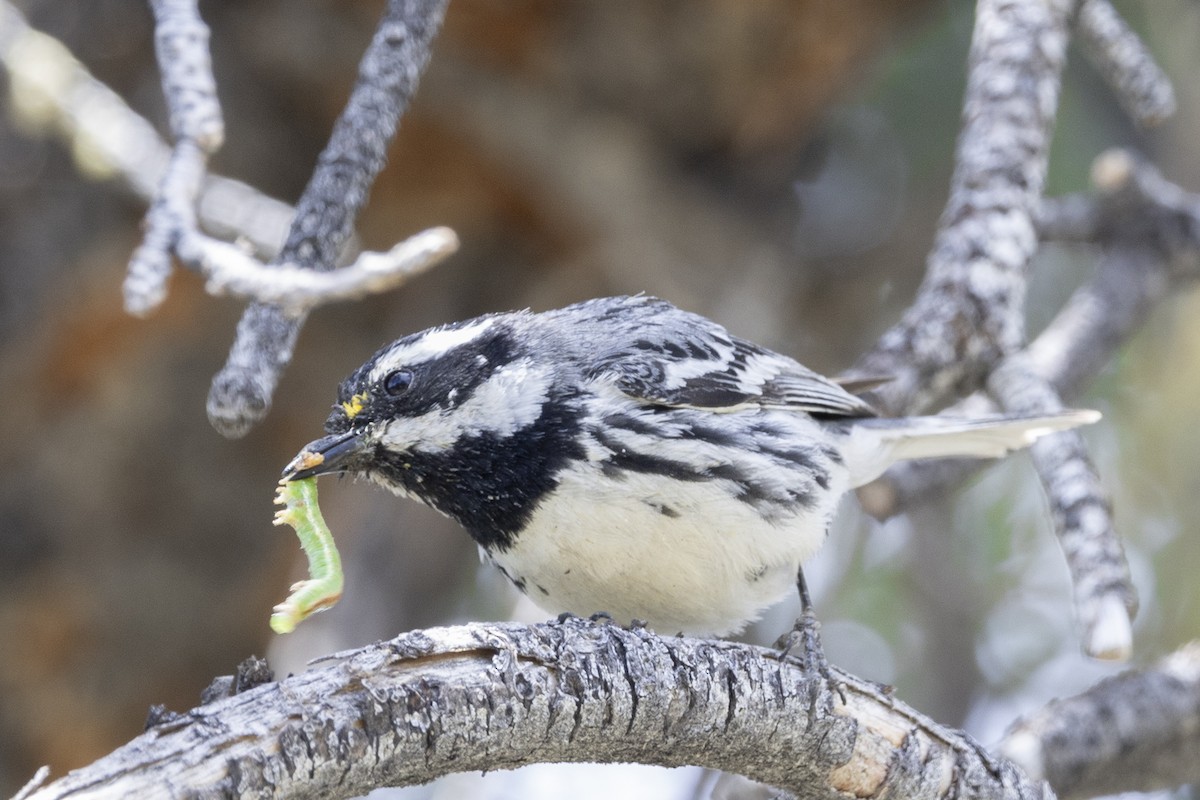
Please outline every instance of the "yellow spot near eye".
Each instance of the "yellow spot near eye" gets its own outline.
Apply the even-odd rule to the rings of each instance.
[[[348,401],[341,403],[341,405],[349,419],[352,419],[363,410],[366,398],[366,394],[356,394]]]

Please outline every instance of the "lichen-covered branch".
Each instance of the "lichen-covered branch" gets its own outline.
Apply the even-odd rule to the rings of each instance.
[[[157,193],[145,220],[146,233],[141,244],[132,255],[124,287],[125,303],[128,312],[142,316],[159,306],[165,297],[172,268],[171,257],[176,244],[185,232],[196,229],[196,206],[209,156],[219,148],[224,138],[224,127],[208,52],[209,30],[200,18],[195,0],[152,0],[156,24],[155,47],[164,92],[170,113],[170,125],[175,145]]]
[[[950,195],[928,262],[926,276],[916,300],[901,319],[855,366],[863,375],[887,375],[894,378],[872,394],[872,400],[885,412],[899,416],[979,388],[991,366],[1023,344],[1026,267],[1037,246],[1034,218],[1042,192],[1068,37],[1071,0],[979,0],[969,60],[969,73]]]
[[[698,764],[748,776],[795,793],[796,797],[1047,798],[1051,793],[1002,760],[992,759],[969,739],[920,716],[874,686],[842,674],[844,703],[836,690],[775,651],[741,644],[659,636],[647,631],[572,619],[539,625],[479,624],[412,632],[386,642],[324,659],[303,673],[169,717],[112,754],[33,793],[33,799],[138,796],[167,787],[172,796],[354,797],[377,787],[419,784],[452,772],[498,769],[551,761],[632,762],[668,765]]]
[[[1077,290],[1043,332],[1025,349],[1030,369],[1053,386],[1061,398],[1076,398],[1141,326],[1155,307],[1173,292],[1192,287],[1200,277],[1200,197],[1166,181],[1152,165],[1120,150],[1101,154],[1093,169],[1094,194],[1047,199],[1038,217],[1044,221],[1043,236],[1096,243],[1102,250],[1094,277]],[[946,460],[938,462],[911,462],[892,468],[870,492],[864,505],[875,516],[885,518],[962,483],[981,468],[980,462]],[[953,406],[953,413],[976,415],[995,410],[985,397],[977,394]]]
[[[1009,730],[999,749],[1024,768],[1032,778],[1048,780],[1063,800],[1134,791],[1151,791],[1200,782],[1200,761],[1194,755],[1200,751],[1200,643],[1192,642],[1148,669],[1127,672],[1106,680],[1073,697],[1056,700],[1032,716],[1018,722]]]
[[[443,17],[447,0],[389,0],[384,16],[360,64],[358,80],[298,204],[291,230],[277,261],[320,270],[332,270],[341,249],[351,235],[353,223],[385,161],[386,149],[414,91]],[[292,353],[304,316],[291,314],[276,305],[254,303],[244,313],[226,364],[214,379],[206,405],[210,421],[222,434],[232,437],[242,436],[268,411],[275,386]]]
[[[1080,0],[1077,13],[1076,28],[1087,55],[1099,72],[1114,90],[1121,105],[1136,123],[1146,126],[1157,125],[1173,115],[1177,106],[1172,85],[1138,36],[1124,22],[1108,0]]]
[[[1037,223],[1053,223],[1062,231],[1079,237],[1098,223],[1087,204],[1078,203],[1049,214],[1041,199],[1070,22],[1076,3],[1009,0],[978,0],[967,91],[950,195],[917,299],[902,318],[856,366],[860,374],[897,376],[874,392],[872,399],[888,413],[908,413],[975,391],[985,384],[1007,410],[1044,414],[1062,408],[1056,384],[1020,354],[1024,344],[1024,303],[1028,266],[1037,246]],[[1108,501],[1078,433],[1048,438],[1033,453],[1075,581],[1076,609],[1085,630],[1085,651],[1101,657],[1126,658],[1132,645],[1130,616],[1136,605],[1123,552],[1113,527]],[[1173,109],[1169,83],[1104,0],[1083,0],[1076,20],[1100,65],[1134,112],[1149,120]],[[900,496],[895,478],[891,484],[862,494],[873,513],[895,504]],[[918,466],[909,466],[907,476],[925,472],[919,483],[945,482],[961,470],[954,465]]]
[[[1121,150],[1101,154],[1093,169],[1094,196],[1047,200],[1039,217],[1048,222],[1044,234],[1095,242],[1104,248],[1094,278],[1076,292],[1048,327],[1020,354],[1014,355],[994,372],[989,388],[1010,410],[1049,410],[1060,397],[1076,397],[1109,362],[1155,307],[1171,290],[1193,285],[1200,276],[1200,198],[1166,181],[1152,166]],[[1077,615],[1084,631],[1085,651],[1101,657],[1124,656],[1131,640],[1128,619],[1137,603],[1120,542],[1112,528],[1107,499],[1078,437],[1053,437],[1033,449],[1034,461],[1047,488],[1059,538],[1072,573]],[[955,486],[980,469],[979,464],[955,462],[901,464],[863,496],[865,506],[876,516],[888,516],[916,502]],[[955,413],[980,414],[992,410],[983,397],[974,397],[955,407]],[[1017,402],[1015,398],[1030,387],[1042,387],[1041,407]]]
[[[55,135],[63,140],[81,173],[97,178],[117,178],[142,200],[153,201],[173,153],[150,122],[131,109],[120,96],[99,81],[56,39],[29,27],[23,15],[8,0],[0,0],[0,63],[9,75],[9,103],[16,121],[27,130],[40,136]],[[199,200],[199,222],[206,230],[228,239],[238,238],[248,241],[257,252],[268,257],[277,253],[293,213],[290,207],[232,179],[210,174],[204,179]]]
[[[208,45],[210,32],[199,16],[195,0],[150,0],[155,17],[155,47],[164,93],[167,99],[171,132],[175,141],[187,140],[195,142],[205,153],[215,153],[224,141],[224,122],[217,98]]]
[[[1082,436],[1075,430],[1044,438],[1030,448],[1032,459],[1049,499],[1054,526],[1072,578],[1076,614],[1083,631],[1083,650],[1094,657],[1110,660],[1126,660],[1132,653],[1132,620],[1137,608],[1137,599],[1123,547],[1113,525],[1111,502],[1089,457]],[[1010,357],[992,372],[989,389],[1004,410],[1013,413],[1044,413],[1062,408],[1056,389],[1033,368],[1027,356],[1020,354]]]

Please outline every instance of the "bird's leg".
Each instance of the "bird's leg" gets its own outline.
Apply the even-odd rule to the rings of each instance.
[[[816,618],[803,570],[801,566],[797,572],[796,584],[800,600],[801,612],[791,631],[784,635],[780,643],[785,656],[799,649],[802,662],[807,671],[818,671],[823,676],[827,677],[828,665],[819,636],[820,624]]]
[[[800,650],[800,660],[806,672],[819,674],[829,685],[835,687],[844,704],[845,697],[841,681],[835,678],[832,674],[821,643],[819,633],[820,625],[815,614],[802,567],[799,567],[797,573],[797,585],[801,606],[801,612],[792,629],[782,637],[777,645],[781,648],[783,658],[790,657],[794,650]]]

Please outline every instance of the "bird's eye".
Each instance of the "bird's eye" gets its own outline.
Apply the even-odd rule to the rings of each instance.
[[[411,370],[403,369],[399,369],[391,372],[384,377],[384,388],[387,394],[391,396],[397,396],[406,392],[411,386],[414,380],[414,375]]]

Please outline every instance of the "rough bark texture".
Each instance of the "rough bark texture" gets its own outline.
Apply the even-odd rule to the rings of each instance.
[[[950,195],[926,268],[926,276],[918,297],[899,323],[882,336],[875,348],[859,360],[856,369],[864,375],[886,375],[894,378],[873,393],[873,401],[893,416],[919,411],[949,397],[960,396],[979,387],[989,368],[1024,343],[1025,271],[1038,243],[1033,219],[1043,190],[1067,42],[1071,1],[980,0],[969,60],[969,76]]]
[[[999,748],[1023,765],[1029,774],[1048,780],[1062,799],[1083,798],[1132,791],[1144,792],[1200,782],[1200,761],[1194,757],[1200,749],[1200,643],[1192,642],[1147,670],[1131,671],[1104,681],[1077,696],[1054,701],[1030,718],[1021,720],[1011,729]]]
[[[1081,0],[1077,14],[1077,28],[1087,53],[1101,75],[1109,82],[1127,113],[1139,124],[1151,126],[1162,122],[1175,112],[1176,102],[1172,85],[1145,46],[1119,15],[1108,0]]]
[[[1190,288],[1200,277],[1200,197],[1166,181],[1153,166],[1119,150],[1100,155],[1093,170],[1096,194],[1046,199],[1039,213],[1039,226],[1045,239],[1095,242],[1102,248],[1094,276],[1073,294],[1059,313],[1027,349],[1028,367],[1069,401],[1077,397],[1140,329],[1153,310],[1166,298]],[[885,518],[927,498],[943,495],[986,466],[979,461],[945,460],[906,463],[893,468],[870,492],[865,501],[871,513]],[[995,407],[978,394],[954,406],[953,414],[987,414]]]
[[[484,624],[411,632],[388,642],[325,658],[304,673],[205,705],[159,724],[114,753],[32,794],[30,798],[139,797],[352,797],[376,787],[418,784],[451,772],[504,769],[532,763],[570,761],[650,763],[671,766],[694,764],[735,772],[786,789],[800,798],[869,797],[944,798],[1050,798],[1047,787],[1027,781],[1013,765],[991,758],[968,739],[927,720],[873,686],[837,672],[840,690],[774,651],[731,643],[660,637],[648,631],[570,618],[542,625]]]
[[[385,15],[360,65],[359,79],[297,206],[290,232],[276,261],[321,270],[334,269],[339,253],[351,236],[354,222],[379,171],[384,167],[386,153],[401,116],[415,92],[433,40],[441,24],[448,0],[390,0]],[[210,421],[225,436],[240,437],[267,413],[278,380],[291,358],[305,315],[291,315],[276,306],[253,303],[245,310],[225,368],[214,378],[207,405]]]
[[[1029,263],[1037,248],[1036,221],[1041,202],[1074,1],[1038,2],[979,0],[973,37],[966,96],[950,195],[927,265],[926,278],[911,308],[857,364],[861,374],[896,376],[873,393],[873,399],[890,414],[912,413],[969,393],[986,383],[1005,411],[1026,414],[1049,413],[1063,408],[1054,386],[1018,360],[1018,368],[1003,368],[1025,345],[1025,296]],[[1122,659],[1131,652],[1131,611],[1137,607],[1123,550],[1112,523],[1111,508],[1079,433],[1067,433],[1037,446],[1035,460],[1075,582],[1076,613],[1083,627],[1083,650],[1096,657]],[[872,511],[895,502],[895,495],[877,491],[864,494]]]

